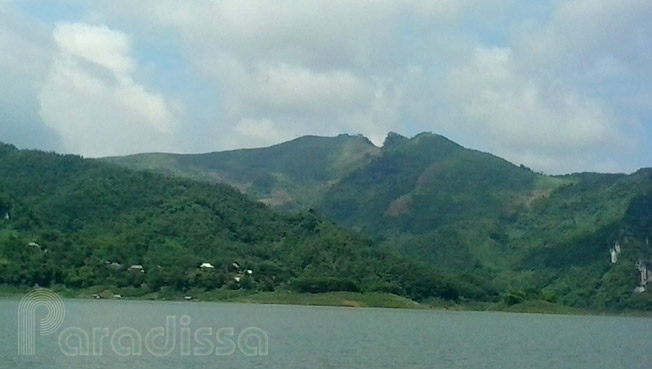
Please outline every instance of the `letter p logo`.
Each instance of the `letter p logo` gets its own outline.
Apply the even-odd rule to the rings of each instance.
[[[18,308],[18,354],[28,356],[35,355],[35,350],[36,342],[35,338],[36,312],[39,307],[45,308],[47,312],[44,318],[40,319],[40,335],[45,336],[56,332],[61,326],[64,320],[65,314],[65,308],[62,300],[59,295],[47,289],[40,288],[31,291],[21,298]]]

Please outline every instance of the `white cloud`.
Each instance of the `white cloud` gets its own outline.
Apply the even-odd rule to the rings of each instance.
[[[118,76],[122,76],[129,75],[134,70],[134,63],[129,55],[130,45],[128,37],[123,33],[112,30],[105,26],[96,26],[80,23],[62,23],[57,25],[53,33],[53,37],[61,52],[63,57],[73,57],[96,64],[107,69]]]
[[[485,49],[481,48],[476,50],[472,63],[453,72],[450,89],[460,94],[457,103],[471,120],[483,124],[500,137],[516,146],[525,145],[541,145],[554,149],[573,148],[591,148],[614,136],[613,124],[605,108],[598,102],[569,91],[567,87],[547,80],[540,80],[520,70],[509,49]]]
[[[116,17],[132,19],[160,29],[173,29],[181,34],[193,52],[219,50],[228,52],[243,60],[265,61],[271,63],[301,64],[311,68],[348,68],[355,66],[367,67],[384,63],[376,52],[382,51],[385,57],[396,41],[396,28],[403,23],[413,26],[417,23],[426,28],[433,26],[450,24],[468,9],[485,9],[497,7],[495,3],[489,6],[478,0],[333,0],[329,1],[315,0],[296,1],[292,0],[225,0],[221,1],[201,0],[189,2],[180,2],[173,0],[143,0],[136,3],[125,0],[97,1],[102,9]]]
[[[284,139],[289,139],[293,137],[289,135],[283,136],[277,129],[273,121],[269,119],[263,119],[259,120],[250,118],[245,118],[236,124],[235,131],[244,136],[247,142],[252,142],[254,147],[259,146],[264,146],[277,143]]]
[[[260,65],[254,77],[256,89],[262,104],[267,104],[269,108],[293,111],[309,111],[314,113],[321,112],[334,108],[341,109],[349,109],[358,105],[361,100],[367,97],[368,91],[364,83],[350,71],[340,70],[331,71],[323,73],[312,71],[306,68],[285,64],[271,65]]]
[[[40,95],[44,120],[66,138],[69,151],[78,150],[82,136],[88,143],[83,153],[121,152],[160,149],[202,151],[269,144],[304,134],[363,133],[379,144],[389,129],[409,135],[426,130],[447,135],[467,146],[487,150],[538,169],[556,173],[569,170],[610,169],[619,161],[625,171],[633,169],[632,159],[646,155],[644,141],[651,112],[652,43],[652,3],[646,0],[578,0],[526,3],[507,0],[488,2],[477,0],[309,0],[298,2],[291,0],[202,0],[182,2],[171,0],[101,0],[89,2],[65,0],[66,6],[83,8],[80,23],[62,24],[55,28],[56,56]],[[169,96],[174,96],[178,85],[193,119],[182,121]],[[165,80],[169,71],[168,54],[188,64],[175,80]],[[92,142],[93,133],[101,132],[108,140]],[[147,59],[141,66],[133,55]],[[200,81],[186,85],[183,78]]]
[[[641,72],[640,67],[649,71],[652,60],[652,51],[649,46],[652,42],[652,23],[648,22],[652,14],[652,2],[645,0],[618,1],[610,0],[573,0],[560,3],[555,9],[548,23],[540,24],[529,24],[521,29],[515,40],[515,47],[528,64],[557,73],[563,73],[565,77],[584,78],[602,77],[605,63],[611,64],[608,69],[623,71],[628,70]]]
[[[220,141],[224,142],[226,132],[233,131],[234,124],[251,116],[272,120],[280,130],[301,134],[337,134],[343,131],[373,136],[378,143],[389,130],[399,130],[404,96],[411,87],[396,78],[402,78],[414,58],[427,59],[426,55],[455,49],[450,37],[432,37],[429,28],[448,25],[470,7],[482,3],[474,0],[455,1],[395,0],[368,1],[364,0],[307,1],[299,3],[287,0],[219,1],[176,2],[177,1],[142,1],[135,5],[147,11],[118,12],[115,16],[134,17],[146,13],[148,17],[138,19],[162,30],[175,29],[181,37],[186,57],[201,73],[212,81],[219,96],[218,107],[225,115],[219,124],[232,125],[220,131]],[[417,57],[397,51],[407,46],[395,29],[403,24],[425,30],[423,44],[433,48],[420,50]],[[446,50],[438,49],[438,44],[451,43]],[[383,97],[376,96],[379,90],[386,91]]]
[[[0,75],[0,141],[8,142],[23,148],[40,148],[50,150],[61,150],[56,134],[43,125],[38,114],[38,101],[36,96],[43,82],[47,78],[53,51],[51,47],[50,34],[49,30],[40,23],[28,18],[24,17],[9,9],[4,8],[4,4],[0,4],[0,70],[4,71]]]
[[[521,69],[511,50],[507,48],[478,48],[471,62],[452,71],[448,83],[449,98],[457,109],[454,113],[460,123],[468,125],[488,139],[485,143],[486,148],[509,159],[549,171],[562,167],[569,169],[567,160],[562,166],[557,161],[579,151],[610,149],[614,146],[623,146],[617,126],[606,105],[599,101],[582,95],[565,85],[546,79],[541,79]],[[537,152],[538,162],[532,162],[532,151]]]
[[[175,113],[162,95],[148,91],[131,77],[136,64],[130,55],[130,40],[125,34],[107,27],[84,24],[67,24],[63,23],[54,28],[53,37],[59,51],[52,65],[49,76],[39,93],[43,121],[61,134],[67,150],[90,156],[101,156],[171,148],[172,134],[177,128]]]

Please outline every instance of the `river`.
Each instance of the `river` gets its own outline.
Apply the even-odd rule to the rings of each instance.
[[[0,367],[25,369],[52,368],[131,368],[154,369],[177,368],[315,368],[488,368],[505,369],[572,368],[576,369],[617,368],[649,368],[652,362],[652,318],[519,314],[492,312],[452,312],[446,311],[318,307],[191,302],[156,302],[100,300],[61,300],[63,311],[47,316],[53,306],[35,304],[30,310],[20,299],[2,299],[0,303]]]

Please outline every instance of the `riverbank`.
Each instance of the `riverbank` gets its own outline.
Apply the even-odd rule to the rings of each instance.
[[[427,309],[432,307],[397,295],[386,293],[333,292],[314,294],[285,291],[265,292],[245,290],[228,290],[224,289],[208,291],[198,290],[192,290],[184,292],[164,288],[157,292],[149,292],[138,289],[128,288],[108,288],[100,286],[74,290],[56,287],[51,290],[64,298],[97,299],[115,300],[120,299],[131,300],[209,302],[224,302],[270,304],[328,306],[357,307]],[[0,286],[0,297],[19,297],[27,293],[29,289],[10,286]]]
[[[58,287],[51,289],[64,298],[86,299],[127,300],[168,301],[207,302],[225,302],[255,304],[268,304],[370,308],[419,309],[459,311],[487,311],[544,314],[579,315],[607,315],[652,317],[652,312],[644,311],[603,311],[579,309],[549,302],[540,300],[526,301],[521,303],[510,305],[500,302],[467,302],[461,303],[450,301],[434,299],[418,302],[393,294],[383,293],[334,292],[315,294],[298,293],[289,291],[264,292],[243,290],[216,290],[210,291],[194,290],[183,292],[165,288],[157,292],[148,292],[133,288],[112,289],[101,286],[96,286],[87,288],[74,290]],[[19,298],[31,289],[11,286],[0,285],[0,298]]]

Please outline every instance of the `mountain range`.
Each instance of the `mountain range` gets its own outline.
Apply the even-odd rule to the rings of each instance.
[[[0,144],[0,284],[31,287],[35,285],[61,290],[85,290],[87,295],[168,298],[172,296],[206,297],[206,293],[271,291],[320,292],[336,291],[390,293],[420,300],[431,298],[453,300],[461,298],[490,301],[498,296],[485,282],[457,273],[449,273],[390,251],[377,249],[370,238],[337,225],[315,211],[281,213],[249,198],[231,187],[121,168],[111,164],[76,156],[17,149],[10,145]]]
[[[465,148],[440,135],[424,133],[408,138],[391,132],[381,147],[375,147],[366,137],[346,135],[331,137],[307,136],[266,148],[186,155],[159,153],[107,158],[101,160],[129,168],[206,182],[228,184],[251,198],[277,210],[288,212],[309,210],[372,240],[375,249],[415,259],[448,273],[470,275],[489,284],[515,301],[542,298],[572,306],[601,309],[652,308],[650,291],[639,293],[647,287],[644,269],[650,266],[652,255],[652,170],[643,169],[631,174],[578,173],[558,176],[544,175],[487,153]]]

